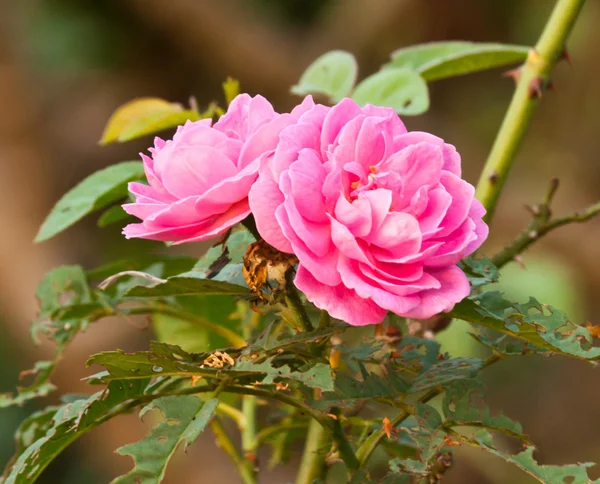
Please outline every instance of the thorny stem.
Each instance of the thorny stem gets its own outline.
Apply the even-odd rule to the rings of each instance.
[[[492,261],[496,267],[500,268],[509,262],[513,260],[522,253],[531,245],[549,232],[559,227],[572,223],[582,223],[592,218],[600,213],[600,202],[580,211],[576,211],[559,218],[552,219],[552,215],[550,205],[558,184],[554,179],[543,202],[531,208],[534,217],[529,225],[513,242],[492,258]]]
[[[257,484],[256,475],[252,469],[247,466],[244,457],[239,453],[230,436],[219,418],[215,416],[210,424],[218,444],[230,457],[236,467],[241,478],[244,484]]]
[[[258,449],[255,445],[256,440],[257,412],[258,397],[254,395],[244,395],[242,398],[242,403],[243,425],[241,429],[242,445],[242,449],[244,454],[245,466],[248,472],[253,474],[256,478],[258,471]],[[243,335],[246,340],[250,340],[253,328],[258,322],[259,313],[253,313],[254,316],[249,320],[243,321]]]
[[[307,428],[309,422],[284,422],[279,424],[269,426],[263,429],[257,433],[255,440],[254,447],[257,448],[270,437],[275,434],[286,431],[290,430]]]
[[[503,186],[506,180],[518,149],[539,102],[541,91],[547,85],[551,71],[565,51],[565,43],[585,0],[558,0],[541,36],[535,48],[531,50],[525,63],[519,72],[516,90],[488,158],[477,186],[476,196],[483,204],[487,211],[485,219],[490,224]]]
[[[295,484],[310,484],[316,479],[322,476],[325,464],[325,456],[322,451],[325,445],[327,436],[327,431],[320,423],[313,419],[310,422],[301,461],[299,466]]]
[[[313,326],[297,291],[293,283],[293,271],[289,269],[285,276],[286,278],[286,286],[285,301],[288,309],[293,319],[291,323],[295,325],[296,330],[308,332],[314,330]]]
[[[381,430],[373,433],[361,444],[356,453],[358,459],[360,464],[360,468],[364,467],[377,447],[386,435],[386,431],[383,427]],[[419,403],[426,403],[444,392],[443,386],[431,389],[418,400]],[[413,414],[408,408],[402,412],[391,421],[391,427],[396,428]],[[483,362],[482,370],[501,360],[504,357],[498,353],[494,353]]]

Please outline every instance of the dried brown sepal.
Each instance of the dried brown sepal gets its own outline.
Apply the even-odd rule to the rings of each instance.
[[[280,252],[268,244],[264,240],[260,240],[251,244],[248,248],[243,258],[243,274],[249,288],[263,300],[264,296],[262,289],[266,286],[271,288],[267,281],[272,281],[276,283],[278,289],[284,289],[286,284],[285,274],[297,263],[297,258],[293,255]]]

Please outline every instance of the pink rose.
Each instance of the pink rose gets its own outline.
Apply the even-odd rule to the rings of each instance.
[[[466,276],[456,265],[460,259],[476,250],[487,237],[488,228],[482,220],[485,210],[474,197],[474,187],[461,179],[460,157],[453,146],[430,134],[419,132],[408,132],[393,110],[371,106],[360,108],[353,100],[345,99],[332,108],[316,105],[309,96],[295,111],[298,121],[282,130],[275,152],[263,156],[258,179],[251,189],[249,199],[259,232],[267,242],[283,252],[293,253],[300,259],[295,283],[309,300],[335,317],[354,325],[374,324],[382,321],[388,311],[407,317],[423,319],[451,309],[471,292]]]
[[[172,140],[165,141],[156,137],[154,149],[150,149],[151,157],[142,154],[149,186],[141,183],[129,183],[129,190],[136,196],[136,202],[122,206],[126,212],[139,218],[143,222],[126,226],[123,232],[127,238],[137,237],[179,243],[205,240],[219,235],[249,215],[248,193],[257,176],[260,155],[275,148],[281,128],[278,115],[267,100],[260,96],[253,97],[243,94],[235,98],[225,115],[212,127],[209,119],[186,123],[178,129]]]

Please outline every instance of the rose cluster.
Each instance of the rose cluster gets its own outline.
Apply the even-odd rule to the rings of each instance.
[[[242,94],[232,102],[228,110],[213,126],[209,120],[185,123],[170,141],[156,140],[150,156],[142,155],[149,185],[130,183],[136,202],[124,206],[125,210],[143,221],[124,228],[124,235],[178,243],[204,240],[218,236],[252,213],[261,237],[276,249],[296,256],[299,262],[294,283],[314,305],[352,325],[381,323],[388,310],[404,317],[424,319],[449,310],[470,293],[469,281],[456,264],[479,247],[487,237],[488,229],[482,218],[486,211],[474,197],[474,187],[461,178],[461,159],[455,148],[429,133],[409,132],[393,110],[369,105],[361,107],[348,98],[331,107],[315,104],[310,96],[289,113],[277,114],[266,99]]]

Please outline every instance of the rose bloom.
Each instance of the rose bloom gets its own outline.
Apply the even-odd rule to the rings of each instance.
[[[308,96],[294,112],[298,121],[281,131],[276,149],[262,157],[258,180],[251,189],[249,199],[258,230],[267,242],[281,251],[295,254],[299,260],[295,283],[310,301],[333,316],[355,326],[382,322],[388,310],[405,317],[424,319],[449,310],[470,293],[469,281],[456,264],[479,247],[487,237],[488,227],[482,220],[485,210],[474,197],[474,187],[461,178],[461,159],[454,147],[435,136],[421,132],[409,132],[392,109],[369,106],[362,108],[350,99],[343,100],[332,108],[314,104]]]
[[[257,177],[260,155],[275,148],[281,128],[279,123],[285,119],[275,112],[267,100],[259,96],[253,98],[246,94],[235,97],[228,110],[212,127],[210,118],[188,123],[178,128],[172,140],[165,141],[156,137],[154,149],[149,150],[152,156],[141,155],[149,185],[138,183],[129,183],[129,190],[137,198],[135,203],[123,205],[125,212],[140,218],[143,222],[126,226],[123,231],[127,238],[136,237],[178,243],[200,241],[218,236],[250,214],[247,193]]]

